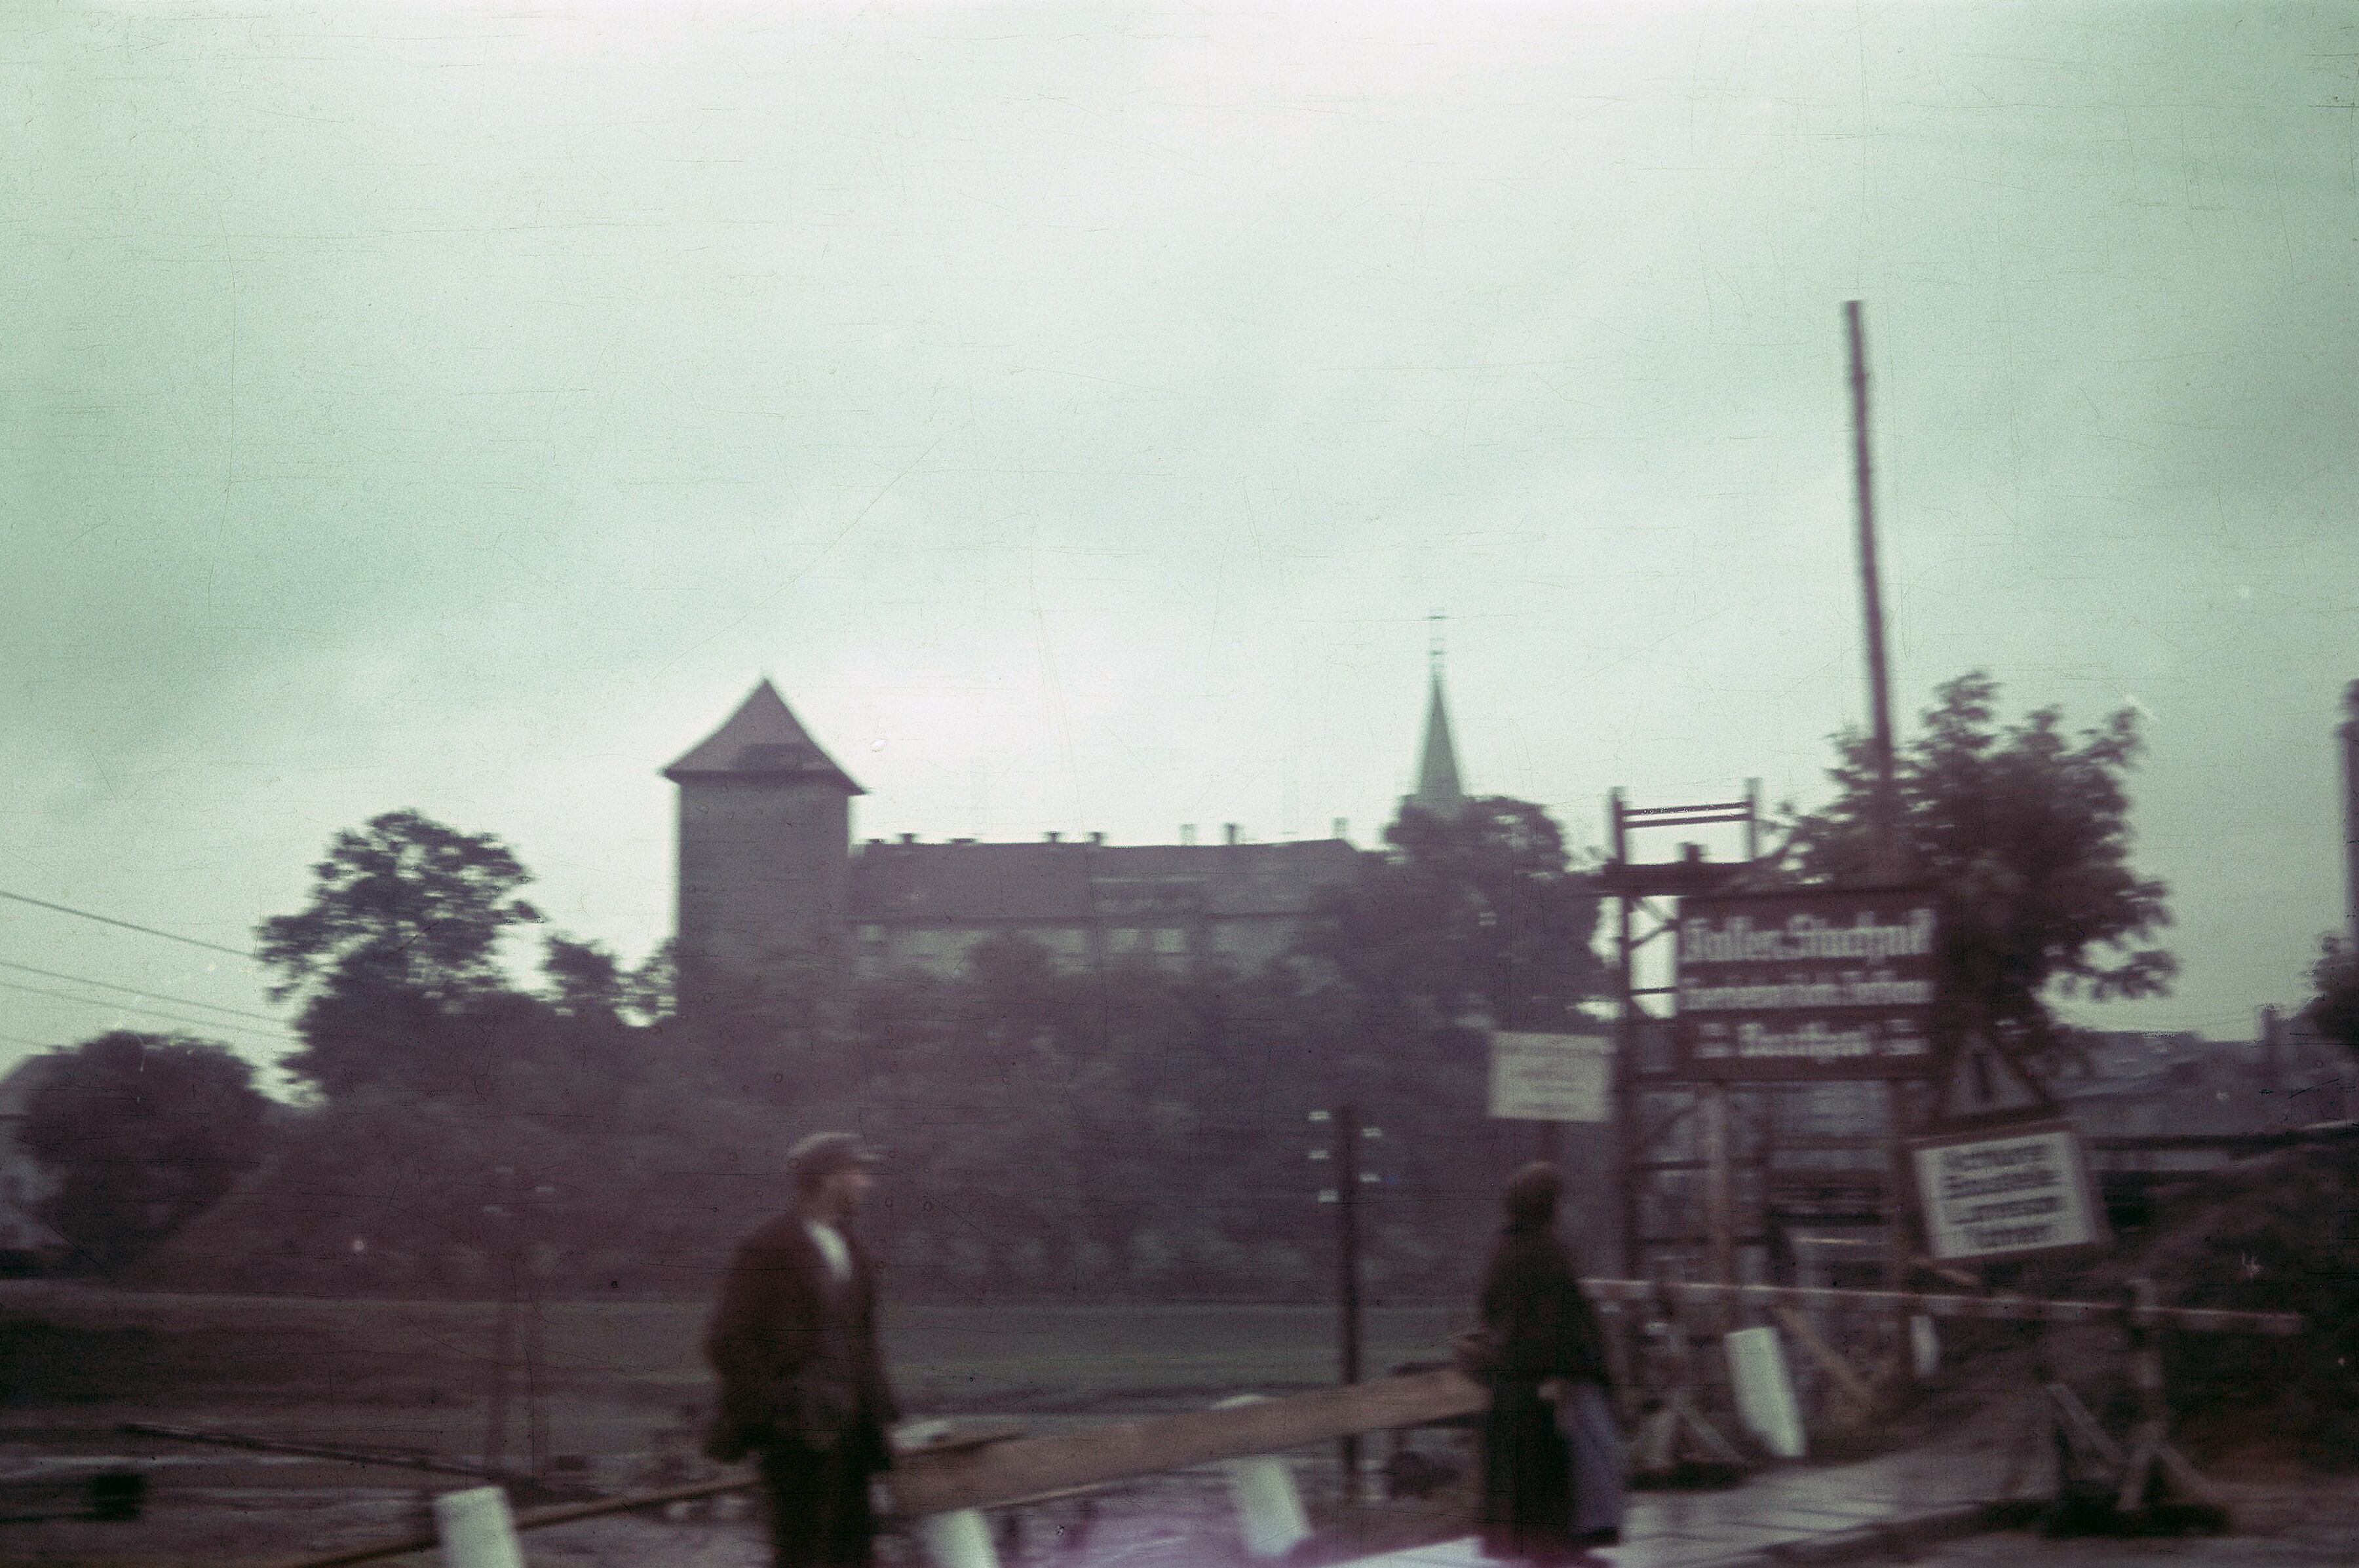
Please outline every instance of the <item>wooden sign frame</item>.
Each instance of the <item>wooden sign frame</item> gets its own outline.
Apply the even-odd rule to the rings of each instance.
[[[2074,1123],[2052,1115],[2031,1119],[1957,1127],[1906,1140],[1908,1189],[1925,1236],[1929,1257],[1939,1262],[1975,1265],[2012,1262],[2032,1258],[2053,1258],[2098,1253],[2111,1247],[2113,1239],[2100,1187],[2090,1164],[2086,1141]],[[2090,1236],[2078,1241],[1951,1254],[1940,1250],[1940,1238],[1932,1222],[1933,1210],[1925,1190],[1924,1154],[1965,1145],[2005,1142],[2016,1138],[2060,1135],[2068,1139],[2071,1157],[2064,1163],[2064,1178],[2072,1184],[2090,1223]]]
[[[1745,893],[1698,894],[1682,899],[1674,925],[1674,1051],[1677,1075],[1691,1082],[1825,1082],[1921,1079],[1939,1076],[1945,1062],[1930,1034],[1939,970],[1939,899],[1931,888],[1911,887],[1803,887]],[[1712,975],[1717,989],[1829,992],[1840,1000],[1776,1003],[1777,1021],[1799,1030],[1849,1026],[1866,1034],[1872,1048],[1856,1055],[1821,1058],[1803,1053],[1745,1056],[1723,1043],[1723,1031],[1753,1029],[1770,1018],[1769,1010],[1731,1004],[1706,1010],[1691,1005],[1693,966],[1705,963],[1734,970]],[[1688,928],[1692,921],[1720,919],[1742,927],[1752,910],[1761,910],[1761,927],[1715,933],[1712,940],[1773,944],[1783,939],[1821,941],[1837,952],[1827,954],[1690,958]],[[1930,920],[1922,952],[1892,958],[1840,956],[1843,939],[1857,931],[1856,918],[1908,920],[1920,913]],[[1851,1001],[1863,988],[1922,986],[1923,1000]],[[1884,1047],[1904,1029],[1921,1049],[1896,1054]],[[1821,921],[1799,938],[1793,934],[1797,920]],[[1872,977],[1858,973],[1863,964],[1879,966]]]

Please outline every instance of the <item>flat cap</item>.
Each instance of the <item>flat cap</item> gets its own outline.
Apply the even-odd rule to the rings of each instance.
[[[811,1134],[798,1142],[788,1153],[788,1171],[799,1180],[813,1180],[848,1169],[872,1169],[882,1162],[878,1153],[855,1135],[848,1132],[832,1131]]]

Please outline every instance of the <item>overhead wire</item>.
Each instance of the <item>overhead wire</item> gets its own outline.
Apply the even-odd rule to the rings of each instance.
[[[93,998],[1,979],[0,987],[56,998],[85,1007],[152,1016],[195,1027],[252,1034],[267,1035],[291,1041],[298,1038],[282,1028],[266,1031],[250,1025],[230,1023],[215,1019],[193,1018],[158,1009],[116,1002],[107,998]]]
[[[5,890],[0,888],[0,898],[47,909],[93,921],[165,939],[251,961],[256,956],[250,952],[56,903]]]
[[[131,995],[221,1012],[282,1027],[285,1020],[265,1014],[166,993],[158,993],[102,980],[44,969],[0,959],[0,967],[76,984],[122,991]]]

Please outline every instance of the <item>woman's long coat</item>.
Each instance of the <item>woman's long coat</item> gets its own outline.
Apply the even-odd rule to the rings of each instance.
[[[1493,1399],[1483,1428],[1484,1483],[1479,1532],[1489,1555],[1542,1563],[1571,1557],[1593,1543],[1574,1535],[1571,1457],[1558,1423],[1555,1405],[1539,1395],[1541,1382],[1553,1378],[1610,1386],[1603,1335],[1593,1309],[1581,1291],[1571,1253],[1545,1221],[1518,1220],[1503,1233],[1487,1267],[1482,1294],[1484,1330],[1473,1369],[1490,1388]]]

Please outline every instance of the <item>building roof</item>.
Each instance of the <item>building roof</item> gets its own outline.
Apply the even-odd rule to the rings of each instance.
[[[850,920],[863,923],[1019,924],[1052,926],[1176,923],[1197,918],[1298,917],[1308,911],[1320,887],[1351,880],[1362,853],[1342,839],[1279,843],[1116,846],[1083,841],[1024,843],[870,843],[852,857],[849,901]]]
[[[1462,784],[1443,691],[1440,669],[1438,660],[1432,670],[1429,706],[1416,789],[1404,801],[1438,815],[1454,815],[1463,808],[1467,799]]]
[[[866,792],[816,744],[766,677],[757,685],[731,717],[711,735],[662,771],[664,777],[677,783],[694,779],[740,778],[828,784],[853,795]]]

